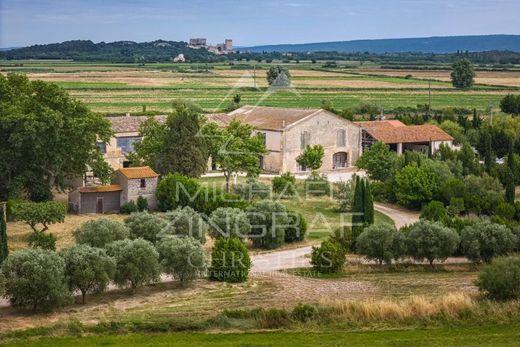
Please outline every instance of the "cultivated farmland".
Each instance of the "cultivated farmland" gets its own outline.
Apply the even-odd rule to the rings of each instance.
[[[207,64],[137,64],[83,63],[68,61],[11,61],[0,64],[0,71],[4,73],[15,72],[26,73],[29,78],[55,82],[69,91],[71,95],[83,101],[94,111],[111,113],[138,112],[145,106],[147,111],[168,112],[172,109],[172,100],[181,98],[190,100],[198,104],[207,112],[223,111],[234,94],[240,93],[243,104],[289,107],[319,107],[324,100],[329,100],[334,108],[341,109],[366,103],[387,109],[429,103],[428,89],[431,85],[433,108],[454,107],[476,108],[484,110],[491,104],[497,105],[505,94],[518,92],[520,87],[520,71],[477,71],[476,85],[471,91],[454,90],[449,81],[449,70],[382,69],[374,65],[360,65],[354,68],[350,64],[343,67],[326,68],[319,62],[314,64],[307,62],[285,64],[292,76],[292,88],[288,90],[268,90],[265,76],[270,64],[263,63],[254,65],[250,62]]]

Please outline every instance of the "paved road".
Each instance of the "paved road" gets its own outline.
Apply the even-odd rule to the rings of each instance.
[[[252,256],[253,265],[252,272],[257,273],[279,271],[277,270],[288,269],[303,267],[310,267],[310,254],[312,250],[311,246],[299,248],[272,252]],[[397,229],[408,224],[412,224],[419,220],[419,214],[415,212],[409,211],[392,205],[376,203],[378,204],[374,204],[375,209],[389,216],[395,222]]]

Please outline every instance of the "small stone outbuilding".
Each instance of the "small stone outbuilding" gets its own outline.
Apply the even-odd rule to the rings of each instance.
[[[116,171],[113,182],[115,184],[89,186],[81,187],[69,193],[68,197],[69,209],[71,212],[80,214],[91,213],[100,213],[119,212],[122,206],[131,201],[136,201],[140,196],[148,200],[148,210],[155,210],[157,205],[155,194],[159,175],[153,171],[150,167],[133,167],[131,168],[122,168]]]

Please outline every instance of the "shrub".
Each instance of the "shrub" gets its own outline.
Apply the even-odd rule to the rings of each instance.
[[[209,278],[214,280],[226,282],[243,282],[247,280],[252,263],[249,256],[248,251],[244,244],[238,238],[221,238],[216,241],[212,251],[211,266],[209,270]]]
[[[168,226],[161,231],[157,236],[158,238],[162,238],[168,235],[179,235],[192,237],[204,244],[206,241],[206,233],[208,226],[200,214],[190,207],[186,206],[167,213],[165,216],[168,220]]]
[[[123,214],[130,214],[138,211],[136,203],[132,200],[128,202],[121,206],[120,211]]]
[[[251,226],[246,213],[240,209],[236,208],[226,208],[222,207],[215,210],[211,215],[208,221],[210,228],[210,236],[216,239],[222,237],[236,237],[242,240],[248,236],[251,230]]]
[[[9,300],[11,305],[22,308],[31,308],[35,310],[39,308],[52,309],[64,305],[70,301],[70,295],[65,282],[65,262],[55,252],[47,250],[37,249],[26,249],[14,253],[8,256],[2,266],[2,273],[4,274],[6,283],[5,290],[5,295]]]
[[[435,179],[431,170],[423,166],[419,166],[414,163],[406,166],[395,174],[395,194],[397,199],[400,204],[413,208],[418,208],[432,199],[435,186]]]
[[[129,237],[129,230],[123,223],[106,218],[98,218],[100,219],[91,220],[84,223],[77,229],[73,233],[75,239],[78,244],[86,244],[92,246],[92,247],[103,248],[109,243]]]
[[[442,202],[436,201],[430,201],[422,210],[420,216],[421,219],[425,219],[431,221],[441,221],[445,220],[448,216],[448,215],[447,211]]]
[[[340,226],[339,228],[335,229],[332,235],[330,235],[330,240],[340,246],[344,253],[346,253],[352,249],[353,241],[353,237],[352,230],[350,227],[344,226]]]
[[[205,268],[205,259],[203,246],[200,242],[189,236],[175,236],[173,237],[167,237],[162,240],[157,247],[160,257],[162,267],[165,272],[172,275],[176,278],[179,279],[182,285],[199,277]]]
[[[332,273],[341,271],[346,260],[345,253],[340,245],[329,240],[324,240],[319,247],[313,247],[311,257],[311,263],[316,271],[323,273]]]
[[[402,249],[401,243],[403,242],[403,238],[396,236],[399,233],[394,226],[387,224],[382,224],[380,225],[373,225],[365,229],[358,237],[356,243],[357,252],[365,256],[370,260],[376,260],[380,265],[384,262],[387,264],[391,264],[391,259],[398,259],[404,254],[400,253]]]
[[[33,231],[28,238],[28,245],[32,248],[39,248],[54,251],[56,250],[56,242],[57,238],[51,233],[47,233],[42,231]]]
[[[503,218],[507,221],[509,221],[513,220],[516,212],[515,206],[506,202],[501,202],[496,208],[496,212],[495,210],[496,215]]]
[[[165,219],[153,214],[146,212],[136,212],[138,213],[133,213],[128,217],[126,218],[124,222],[130,233],[130,237],[133,239],[141,238],[154,243],[156,242],[158,233],[166,227],[167,223]]]
[[[475,262],[485,261],[489,263],[493,257],[506,255],[514,249],[517,241],[516,236],[505,226],[498,224],[487,222],[481,222],[466,227],[462,230],[461,239],[462,252],[467,258]]]
[[[261,328],[268,329],[276,329],[284,327],[291,323],[290,318],[288,312],[283,309],[270,308],[268,309],[264,309],[260,311],[258,315],[257,320]]]
[[[82,295],[82,302],[84,305],[86,294],[94,292],[101,292],[106,289],[110,281],[114,278],[116,265],[115,260],[107,255],[104,249],[96,248],[86,245],[77,245],[64,249],[59,253],[65,262],[65,274],[69,288],[72,292],[79,290]]]
[[[274,201],[264,200],[255,203],[249,207],[247,211],[249,220],[251,225],[251,239],[255,247],[265,248],[270,249],[279,247],[284,243],[285,235],[285,228],[288,224],[289,221],[287,211],[284,205]]]
[[[485,293],[492,299],[500,300],[519,299],[520,297],[520,258],[514,257],[501,257],[493,260],[491,264],[485,266],[481,272],[476,283],[480,291]]]
[[[240,196],[236,195],[237,194],[226,193],[220,189],[216,188],[205,188],[197,197],[193,205],[193,208],[198,211],[207,215],[209,215],[214,211],[219,208],[224,207],[229,207],[238,208],[244,210],[248,207],[248,202],[243,200]]]
[[[317,196],[327,195],[330,194],[330,184],[326,178],[316,174],[311,174],[305,181],[305,190],[306,194]]]
[[[169,173],[166,177],[162,178],[157,187],[156,196],[158,204],[158,208],[162,211],[174,210],[178,207],[188,206],[193,203],[201,192],[201,185],[197,180],[182,175],[178,173]]]
[[[342,212],[346,212],[351,211],[354,199],[355,185],[354,178],[347,181],[341,181],[333,184],[333,195],[338,204],[338,209]]]
[[[134,289],[139,286],[158,281],[160,274],[159,255],[151,242],[141,239],[132,240],[126,239],[113,242],[107,245],[107,254],[115,258],[116,264],[116,269],[114,281],[117,285],[123,287],[129,285]]]
[[[0,297],[3,297],[5,295],[5,291],[6,281],[5,277],[1,271],[1,266],[0,269]]]
[[[137,199],[136,207],[139,212],[142,212],[148,210],[148,200],[142,196],[139,196]]]
[[[447,211],[450,216],[456,216],[463,212],[465,208],[464,207],[464,199],[462,198],[458,198],[454,197],[450,199],[449,204]]]
[[[287,243],[290,243],[298,241],[304,241],[307,230],[307,224],[305,219],[301,213],[296,212],[292,211],[288,211],[287,216],[288,214],[288,225],[285,229],[284,241]]]
[[[318,316],[319,312],[317,308],[313,305],[300,303],[296,306],[295,306],[291,314],[291,317],[295,320],[299,321],[303,323],[309,321]]]
[[[294,176],[289,172],[273,178],[272,183],[272,188],[274,192],[278,194],[282,197],[287,197],[295,195],[296,191],[296,180]]]
[[[422,220],[415,223],[411,226],[407,236],[407,247],[410,254],[413,258],[419,261],[426,259],[433,268],[433,261],[437,259],[438,260],[443,261],[453,254],[456,250],[459,244],[459,235],[453,230],[444,226],[441,223]]]
[[[264,199],[268,198],[271,194],[271,189],[268,185],[264,184],[253,178],[248,178],[246,183],[237,185],[233,187],[233,192],[243,199],[247,201],[251,201],[255,199]]]

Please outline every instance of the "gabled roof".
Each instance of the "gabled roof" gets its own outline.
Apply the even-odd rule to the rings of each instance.
[[[437,126],[429,124],[421,125],[414,125],[408,126],[397,120],[384,120],[382,121],[372,121],[356,122],[371,136],[377,140],[388,144],[401,143],[411,143],[437,141],[452,141],[453,137]]]
[[[120,185],[116,184],[113,184],[109,185],[91,186],[81,187],[78,189],[80,193],[90,193],[109,192],[113,192],[122,191],[122,187]]]
[[[112,131],[116,134],[121,133],[125,133],[138,132],[141,124],[148,119],[152,118],[156,120],[161,123],[165,123],[167,116],[165,115],[158,115],[156,116],[123,116],[107,117],[111,124]]]
[[[158,177],[159,175],[149,167],[145,166],[146,167],[140,167],[120,168],[115,172],[119,172],[128,179],[134,179],[149,178]]]
[[[244,106],[229,113],[231,120],[235,119],[261,130],[283,130],[304,119],[312,116],[321,112],[328,112],[322,109],[307,109],[285,108],[274,107],[254,106]]]

